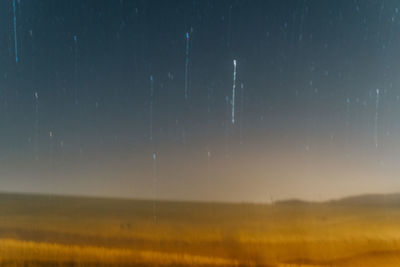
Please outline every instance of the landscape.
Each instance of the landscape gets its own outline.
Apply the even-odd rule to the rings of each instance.
[[[400,194],[382,195],[366,195],[325,202],[305,202],[297,200],[280,201],[267,204],[161,201],[61,196],[2,193],[0,197],[0,266],[7,266],[400,266]]]
[[[0,266],[23,266],[248,267],[400,267],[400,48],[400,1],[318,0],[194,0],[190,1],[134,0],[34,0],[0,0]]]

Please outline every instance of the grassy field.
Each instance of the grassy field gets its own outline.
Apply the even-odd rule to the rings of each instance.
[[[333,202],[319,203],[308,203],[296,201],[279,202],[273,205],[243,204],[194,203],[186,202],[155,202],[149,201],[3,194],[0,194],[0,266],[7,266],[147,266],[400,266],[400,195],[354,197]]]

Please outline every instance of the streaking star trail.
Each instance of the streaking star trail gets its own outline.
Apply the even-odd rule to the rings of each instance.
[[[376,107],[375,113],[374,130],[374,137],[375,147],[378,148],[378,128],[379,110],[379,102],[380,90],[378,89],[376,89],[376,98],[375,109]]]
[[[18,48],[17,31],[17,25],[16,8],[16,0],[12,0],[13,12],[13,19],[14,37],[14,49],[15,57],[15,61],[17,64],[19,60],[18,55]]]
[[[233,79],[232,96],[232,115],[231,113],[232,119],[232,124],[235,124],[235,98],[236,82],[236,60],[233,60],[233,64],[234,68],[233,73]]]
[[[189,63],[189,55],[190,37],[189,32],[187,32],[186,35],[186,44],[185,61],[185,73],[184,90],[184,97],[186,101],[188,98],[188,81]]]

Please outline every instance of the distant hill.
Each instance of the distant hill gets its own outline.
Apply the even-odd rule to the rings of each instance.
[[[28,193],[21,193],[1,192],[0,190],[0,203],[7,203],[3,201],[19,201],[21,202],[34,200],[35,203],[45,205],[49,200],[56,201],[70,201],[79,203],[82,201],[93,203],[95,202],[118,203],[152,204],[154,201],[150,199],[135,199],[119,198],[97,197],[89,196],[55,195]],[[269,204],[284,206],[298,206],[321,205],[327,204],[348,205],[398,205],[400,208],[400,193],[392,193],[390,194],[368,194],[351,196],[333,200],[321,201],[309,201],[296,198],[278,200]],[[229,202],[218,202],[196,201],[172,200],[158,200],[155,202],[171,205],[175,204],[182,205],[196,204],[202,206],[212,205],[233,207],[238,205],[243,207],[252,206],[263,206],[267,204],[263,203]]]
[[[367,194],[363,195],[346,197],[338,200],[330,201],[328,202],[331,203],[341,204],[352,205],[399,205],[400,207],[400,193],[394,193],[392,194]]]
[[[314,205],[332,204],[343,205],[363,205],[367,206],[374,205],[399,205],[400,208],[400,193],[393,193],[391,194],[368,194],[352,196],[342,198],[338,199],[325,201],[321,202],[317,201],[307,201],[299,199],[286,199],[277,201],[273,204],[284,206],[301,206],[313,204]]]
[[[296,206],[303,205],[307,205],[315,203],[319,203],[317,202],[312,202],[299,199],[287,199],[285,200],[279,200],[275,202],[275,205],[287,205]]]

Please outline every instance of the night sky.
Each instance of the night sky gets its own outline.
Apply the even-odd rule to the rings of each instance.
[[[322,200],[357,194],[400,191],[400,3],[396,1],[303,0],[281,1],[134,1],[70,0],[66,1],[40,0],[0,0],[0,191],[139,198],[220,201],[267,201],[284,198]]]

